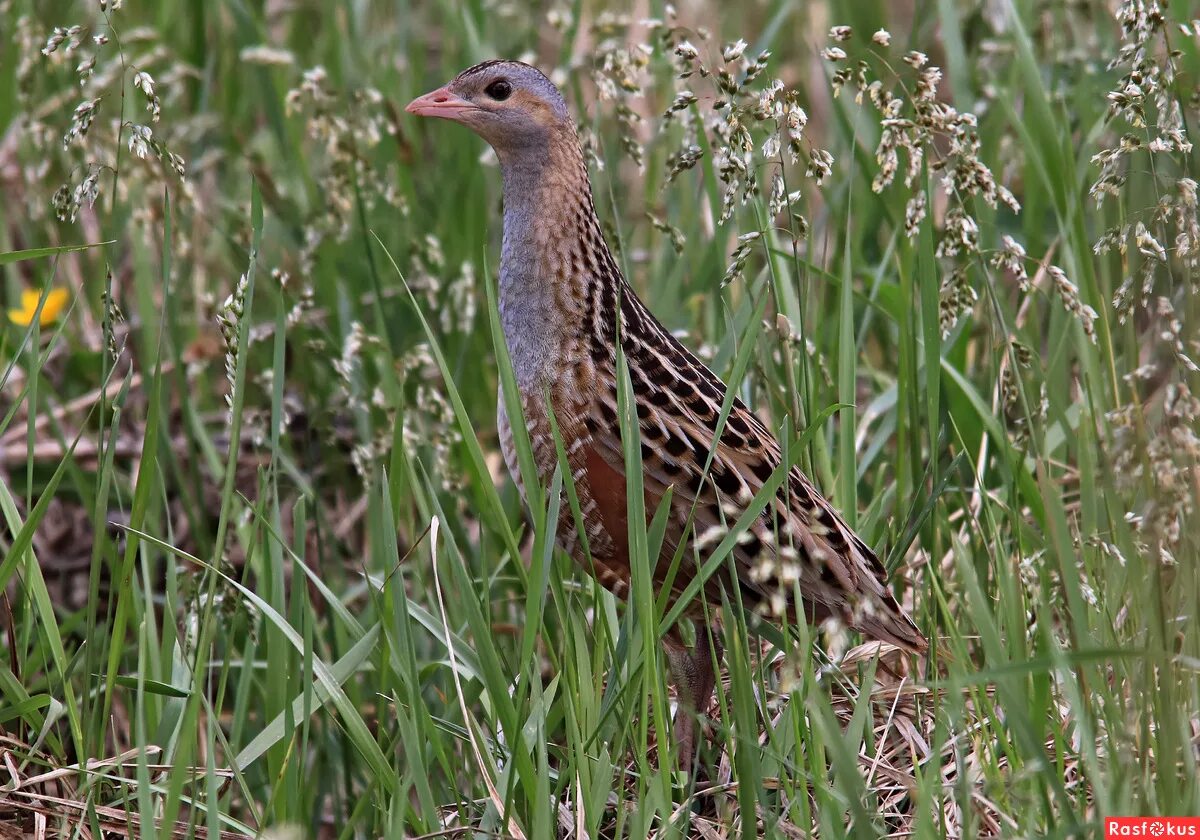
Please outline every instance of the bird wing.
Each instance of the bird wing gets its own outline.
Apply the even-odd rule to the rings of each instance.
[[[718,441],[715,436],[727,386],[677,340],[631,295],[624,301],[622,346],[627,358],[641,438],[644,489],[648,500],[658,500],[671,487],[673,514],[662,552],[668,561],[683,537],[689,517],[701,557],[718,543],[783,460],[779,444],[762,422],[736,396]],[[925,649],[926,642],[886,586],[886,571],[873,551],[861,540],[797,467],[791,469],[781,487],[732,550],[733,573],[746,605],[768,614],[787,611],[794,621],[801,605],[809,621],[834,616],[869,636],[913,650]],[[599,458],[607,469],[599,503],[611,509],[624,508],[624,466],[617,409],[617,382],[610,376],[596,383],[601,410],[589,413],[590,458]],[[680,596],[693,578],[697,564],[686,557],[671,583],[673,595]],[[728,583],[728,574],[722,569],[701,587],[710,603],[719,604],[721,583]],[[793,595],[797,582],[804,604],[795,605]],[[657,563],[656,575],[665,574],[670,562]],[[703,471],[711,453],[711,467]],[[613,537],[624,540],[624,530]]]

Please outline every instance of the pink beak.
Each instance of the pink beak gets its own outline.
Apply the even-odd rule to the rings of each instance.
[[[454,120],[471,111],[476,109],[475,105],[449,91],[445,86],[417,98],[408,104],[405,110],[409,113],[420,116],[436,117]]]

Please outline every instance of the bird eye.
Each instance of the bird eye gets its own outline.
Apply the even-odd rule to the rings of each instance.
[[[505,100],[512,94],[512,86],[507,80],[499,79],[489,84],[485,89],[485,93],[494,100],[501,101]]]

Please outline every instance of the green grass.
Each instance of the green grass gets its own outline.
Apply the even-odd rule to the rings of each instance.
[[[302,836],[727,837],[1099,837],[1107,814],[1200,814],[1200,668],[1197,392],[1198,278],[1175,238],[1200,151],[1146,152],[1162,111],[1147,104],[1148,129],[1108,113],[1122,35],[1103,4],[919,4],[766,2],[737,13],[715,2],[676,22],[712,67],[738,37],[773,54],[755,90],[780,77],[809,114],[800,162],[782,167],[798,218],[769,212],[767,194],[786,152],[762,161],[762,126],[751,124],[761,190],[721,226],[720,137],[701,131],[699,164],[665,183],[687,119],[712,116],[712,79],[676,81],[670,53],[638,26],[597,29],[599,10],[575,3],[558,29],[545,16],[494,3],[127,2],[106,21],[96,3],[12,1],[0,4],[0,278],[8,310],[26,289],[68,288],[70,306],[45,323],[0,325],[0,773],[0,830],[34,831],[36,807],[61,836],[232,832],[255,836],[293,826]],[[568,470],[538,488],[527,441],[517,440],[531,504],[524,509],[499,457],[494,422],[497,394],[516,415],[519,405],[495,310],[500,178],[467,130],[407,118],[402,105],[478,59],[526,53],[565,72],[567,97],[606,167],[593,170],[597,204],[631,281],[664,323],[706,354],[892,569],[897,591],[937,646],[907,668],[816,627],[782,647],[753,635],[727,604],[724,665],[699,782],[671,772],[670,704],[657,637],[678,615],[648,587],[662,522],[630,533],[636,572],[630,604],[617,603],[553,546],[560,508],[579,508]],[[980,255],[938,256],[949,209],[933,162],[950,147],[940,138],[912,183],[874,192],[881,124],[872,104],[830,94],[831,74],[862,59],[907,104],[917,75],[901,58],[913,48],[945,70],[939,96],[978,117],[978,157],[1022,203],[1019,214],[967,195],[960,204],[977,223]],[[646,96],[621,95],[639,114],[645,169],[635,166],[615,103],[598,100],[589,67],[596,57],[642,40],[658,44],[642,71]],[[1179,29],[1188,4],[1167,4],[1168,29],[1185,132],[1196,126],[1200,41]],[[1125,134],[1140,141],[1102,207],[1087,193],[1102,171],[1092,157]],[[100,196],[72,222],[55,219],[51,196],[95,171]],[[153,151],[142,161],[128,145],[133,123],[187,162],[186,186]],[[1032,291],[990,260],[1007,235],[1024,245]],[[104,93],[85,140],[62,146],[76,104]],[[40,55],[53,26],[83,25],[79,51]],[[1150,292],[1123,318],[1113,299],[1146,265]],[[830,24],[853,25],[845,62],[821,60]],[[132,75],[143,69],[155,78],[163,116],[153,124]],[[741,277],[720,287],[739,235],[756,232]],[[94,93],[73,72],[101,32]],[[1127,252],[1093,252],[1103,232],[1129,224]],[[816,149],[830,150],[834,168],[820,184],[804,172]],[[944,334],[940,320],[966,285],[977,297]],[[263,63],[245,49],[265,44],[290,51],[294,64]],[[678,83],[701,98],[662,127]],[[319,94],[287,95],[315,65],[326,68]],[[925,192],[929,214],[906,233],[906,201]],[[724,563],[738,527],[709,554],[675,562]],[[645,213],[664,219],[685,240],[679,254]],[[1096,312],[1093,341],[1087,334],[1072,295]],[[1138,221],[1166,249],[1164,261],[1135,229]],[[869,39],[879,26],[893,32],[886,50]],[[1054,265],[1077,287],[1056,290]]]

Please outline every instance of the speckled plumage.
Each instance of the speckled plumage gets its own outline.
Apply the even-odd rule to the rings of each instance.
[[[414,102],[409,110],[433,115],[441,94],[466,103],[452,117],[479,132],[497,151],[504,179],[504,230],[500,274],[501,319],[521,394],[524,414],[541,480],[548,483],[558,462],[546,406],[547,393],[563,440],[580,504],[589,557],[581,550],[577,526],[567,504],[557,530],[562,546],[618,596],[626,596],[630,587],[624,464],[617,410],[617,334],[628,364],[639,427],[647,513],[652,516],[668,487],[672,488],[671,511],[661,559],[655,569],[659,584],[689,526],[704,555],[782,461],[780,446],[759,419],[736,398],[712,453],[726,385],[660,324],[626,282],[605,241],[594,209],[589,178],[572,122],[560,94],[539,71],[522,63],[497,61],[471,67],[444,88]],[[834,616],[868,636],[919,652],[927,643],[890,593],[882,564],[800,471],[793,467],[775,498],[733,549],[733,575],[725,564],[703,585],[703,597],[688,605],[686,615],[698,620],[720,608],[722,586],[731,598],[736,586],[744,604],[768,615],[782,607],[793,617],[815,621]],[[686,704],[704,710],[712,694],[714,656],[702,631],[702,645],[690,652],[675,635],[665,640],[672,672]],[[510,472],[520,484],[510,422],[500,401],[499,437]],[[689,550],[670,584],[677,598],[696,574],[695,553]],[[689,717],[680,714],[676,729],[683,761],[691,761],[695,734]],[[513,90],[503,101],[491,102],[486,91],[499,79]],[[794,580],[803,596],[802,610],[792,600]]]

